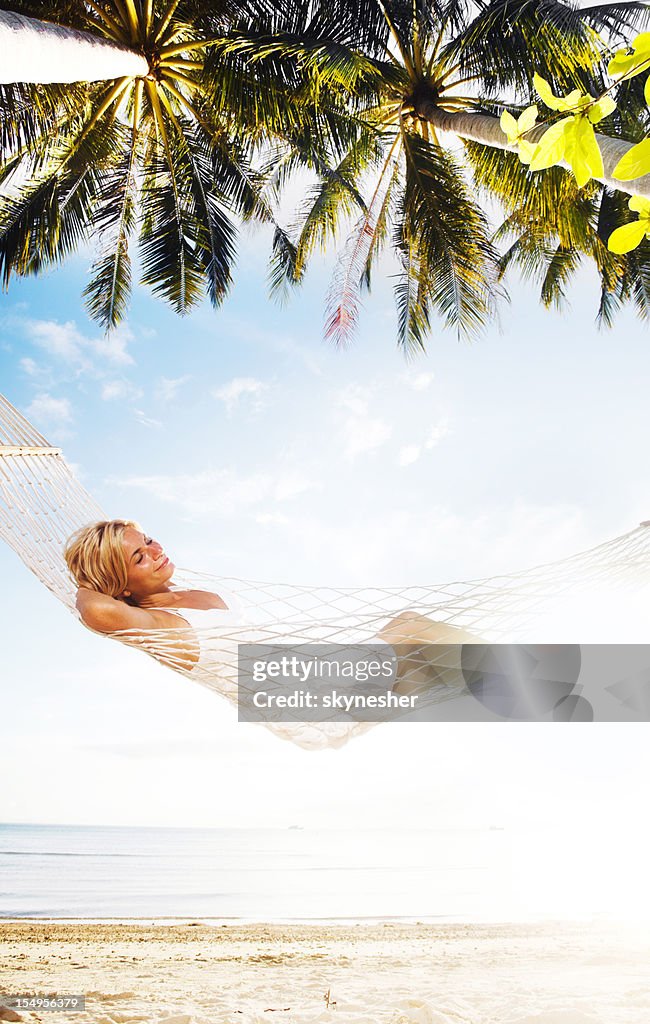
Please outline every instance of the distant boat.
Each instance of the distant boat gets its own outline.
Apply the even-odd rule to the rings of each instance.
[[[289,830],[304,830],[303,827],[295,824],[293,824],[289,826],[288,827]]]
[[[505,828],[501,826],[497,826],[491,825],[488,830],[493,831],[501,831],[505,830]]]

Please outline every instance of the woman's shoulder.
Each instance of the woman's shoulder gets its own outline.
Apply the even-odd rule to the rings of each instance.
[[[207,610],[215,609],[228,610],[228,605],[220,595],[210,591],[185,589],[169,592],[163,602],[157,605],[158,607],[186,609]]]

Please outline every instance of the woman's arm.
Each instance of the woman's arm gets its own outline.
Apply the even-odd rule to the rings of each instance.
[[[96,632],[109,633],[121,630],[138,629],[147,630],[165,628],[176,624],[169,613],[129,605],[122,601],[88,588],[80,587],[77,592],[76,606],[84,623]]]

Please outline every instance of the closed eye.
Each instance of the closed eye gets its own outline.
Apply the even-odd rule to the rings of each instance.
[[[153,538],[149,537],[143,537],[144,542],[147,546],[153,543]],[[136,565],[141,563],[143,559],[143,555],[141,554],[140,554],[136,561]]]

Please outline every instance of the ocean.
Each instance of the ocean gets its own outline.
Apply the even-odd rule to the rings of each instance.
[[[361,832],[293,829],[219,829],[0,825],[0,915],[40,917],[191,917],[253,920],[394,917],[454,917],[468,910],[484,885],[490,859],[489,849],[501,833],[487,833],[468,845],[466,832]]]
[[[156,919],[190,918],[252,921],[386,919],[462,922],[535,920],[608,916],[618,909],[607,899],[608,887],[601,871],[598,888],[583,884],[587,876],[574,861],[566,884],[566,848],[553,858],[553,847],[533,834],[515,836],[507,829],[408,830],[222,829],[0,824],[0,917]]]

